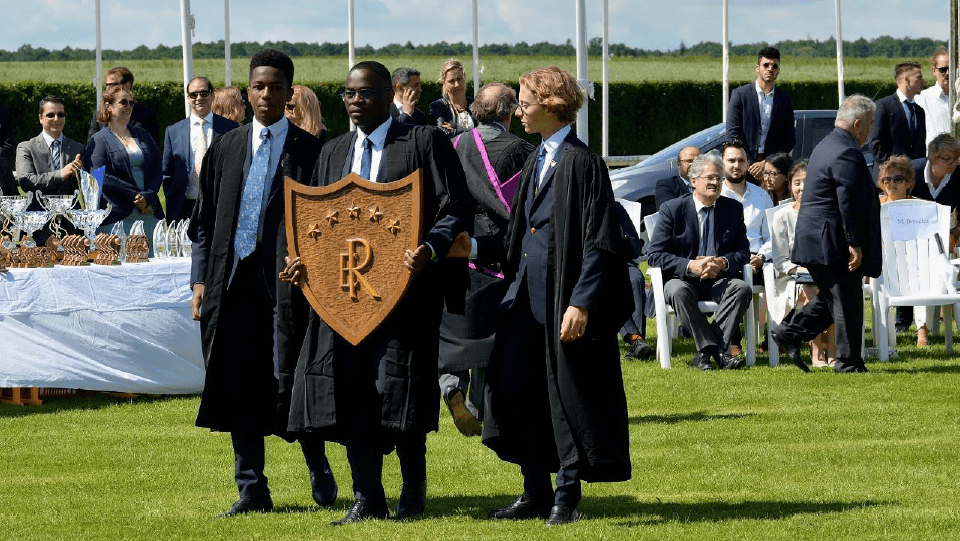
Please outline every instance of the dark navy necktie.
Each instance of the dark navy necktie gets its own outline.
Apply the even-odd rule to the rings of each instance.
[[[362,143],[363,149],[361,160],[361,167],[360,176],[368,180],[374,180],[370,178],[372,159],[372,143],[368,136]]]
[[[916,103],[914,102],[907,101],[906,104],[910,113],[910,118],[908,119],[910,135],[913,140],[917,137],[918,126],[917,123],[917,112]]]
[[[545,161],[545,157],[546,151],[545,146],[541,145],[538,155],[535,167],[533,179],[535,183],[535,194],[538,193],[541,186],[541,174],[543,165]]]
[[[714,245],[714,234],[712,222],[713,207],[704,207],[699,211],[703,213],[702,228],[700,239],[700,245],[698,255],[703,256],[713,256],[717,254]]]

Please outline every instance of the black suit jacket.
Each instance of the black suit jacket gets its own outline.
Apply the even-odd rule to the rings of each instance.
[[[453,116],[449,100],[442,96],[440,99],[433,101],[430,105],[430,124],[438,127],[449,136],[452,137],[465,131],[461,128],[446,129],[441,126],[445,123],[454,124],[453,120]],[[467,96],[467,111],[474,100],[472,97]],[[479,123],[470,111],[470,117],[476,127]]]
[[[951,174],[948,184],[942,189],[936,198],[931,197],[930,190],[925,181],[925,170],[929,159],[924,157],[911,161],[915,176],[915,183],[910,195],[917,198],[936,202],[948,206],[952,209],[960,208],[960,173]]]
[[[869,144],[874,160],[874,178],[879,170],[879,166],[889,159],[890,155],[901,154],[913,159],[917,159],[926,156],[925,135],[925,113],[920,105],[916,105],[918,131],[915,138],[911,138],[907,118],[897,94],[895,93],[876,101],[876,108],[869,140]]]
[[[698,256],[700,241],[700,228],[692,193],[664,203],[660,208],[660,217],[652,236],[647,252],[649,265],[662,268],[664,282],[675,277],[690,282],[699,282],[700,278],[688,276],[687,267],[690,261]],[[749,260],[750,253],[743,216],[743,205],[734,199],[720,196],[714,204],[714,238],[717,244],[716,254],[727,259],[728,267],[722,273],[726,276],[737,275]]]
[[[89,172],[101,166],[105,167],[102,192],[101,209],[108,200],[113,204],[113,209],[104,221],[106,225],[122,220],[136,210],[133,200],[137,194],[143,195],[154,211],[153,215],[158,218],[164,218],[164,212],[157,195],[162,183],[160,167],[160,152],[154,141],[146,131],[137,127],[129,127],[130,134],[137,142],[143,157],[142,171],[144,178],[143,190],[137,188],[128,154],[124,146],[110,130],[101,130],[88,140],[83,157],[83,169]]]
[[[761,135],[760,112],[755,81],[735,89],[732,93],[727,113],[726,124],[729,138],[737,138],[745,142],[749,162],[756,161]],[[764,153],[768,156],[777,152],[792,153],[796,140],[793,105],[789,93],[780,88],[775,88],[774,99],[770,125],[764,147]]]
[[[395,103],[391,103],[390,108],[391,116],[396,120],[402,123],[423,126],[428,125],[428,120],[425,113],[418,108],[415,107],[412,116],[406,113],[396,107]]]
[[[165,213],[170,220],[179,220],[190,216],[181,216],[186,192],[190,182],[193,157],[190,140],[190,116],[166,128],[162,161],[162,180],[166,201]],[[214,139],[227,132],[238,127],[238,123],[215,114],[212,115],[212,128]]]
[[[875,185],[863,155],[852,135],[841,128],[836,128],[817,145],[811,155],[796,227],[796,237],[791,259],[797,265],[823,265],[833,267],[839,272],[846,273],[849,260],[848,246],[859,246],[863,253],[863,261],[856,273],[877,278],[881,270],[879,202]]]
[[[687,194],[691,193],[690,187],[678,174],[668,178],[662,179],[657,182],[655,200],[657,210],[666,202],[677,198]]]
[[[141,103],[137,101],[134,105],[130,119],[128,122],[128,127],[138,127],[144,129],[151,137],[156,145],[161,141],[160,127],[155,112]],[[95,110],[88,132],[88,141],[96,133],[107,125],[97,121],[97,113]]]

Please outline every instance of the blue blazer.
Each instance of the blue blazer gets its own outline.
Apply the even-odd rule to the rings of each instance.
[[[141,128],[128,126],[131,135],[137,142],[143,155],[143,164],[144,186],[142,190],[136,186],[130,162],[125,148],[109,129],[100,130],[88,140],[83,159],[84,169],[88,172],[101,166],[105,166],[102,197],[99,208],[104,208],[107,200],[113,204],[113,209],[104,222],[105,225],[120,221],[135,211],[134,198],[137,194],[142,194],[147,200],[154,211],[153,216],[163,219],[164,215],[157,193],[162,183],[160,164],[160,153],[153,139],[147,131]]]
[[[949,182],[940,192],[936,198],[932,197],[925,180],[925,169],[929,159],[924,157],[911,161],[915,176],[915,184],[909,195],[917,198],[936,202],[940,204],[946,205],[953,209],[960,207],[960,173],[951,174]]]
[[[690,282],[699,282],[700,278],[688,276],[687,271],[688,262],[697,257],[700,243],[699,223],[692,193],[667,202],[659,208],[660,218],[651,237],[651,242],[647,251],[649,266],[662,268],[664,282],[672,278],[676,278]],[[746,236],[742,204],[734,199],[720,196],[714,204],[714,238],[717,244],[716,254],[727,259],[728,267],[723,271],[723,275],[735,277],[749,260],[749,242]]]
[[[755,162],[760,144],[761,132],[759,104],[754,81],[738,88],[732,92],[727,114],[726,123],[729,138],[738,138],[745,143],[749,162]],[[775,91],[770,125],[764,147],[764,153],[768,156],[777,152],[791,153],[794,148],[796,140],[793,104],[789,93],[778,86]]]
[[[190,216],[181,216],[185,198],[185,194],[190,182],[190,173],[193,168],[193,154],[190,144],[190,118],[188,117],[168,127],[165,133],[162,162],[162,183],[166,200],[166,215],[176,221]],[[235,122],[215,114],[212,118],[212,125],[214,140],[221,135],[240,126]]]

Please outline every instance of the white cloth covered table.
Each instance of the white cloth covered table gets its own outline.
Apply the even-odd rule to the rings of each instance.
[[[0,275],[0,387],[46,387],[157,394],[185,394],[202,392],[204,371],[198,322],[191,320],[190,258],[174,258],[141,263],[110,266],[60,267],[37,269],[12,269]]]

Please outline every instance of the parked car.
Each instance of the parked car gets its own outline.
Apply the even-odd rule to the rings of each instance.
[[[643,216],[656,212],[655,193],[658,181],[675,176],[677,169],[676,157],[680,150],[689,146],[696,146],[702,154],[714,150],[719,151],[722,144],[726,139],[726,124],[720,123],[689,136],[652,155],[636,165],[611,171],[610,175],[615,197],[622,199],[641,203]],[[834,129],[836,110],[799,110],[794,112],[796,135],[796,144],[791,154],[795,160],[808,159],[814,148],[824,137]],[[861,149],[867,160],[868,166],[872,166],[873,159],[868,147],[864,145]],[[645,245],[647,238],[645,228],[641,227],[637,229]]]

